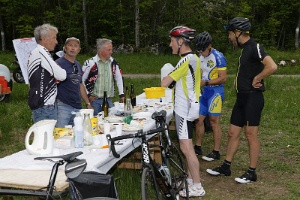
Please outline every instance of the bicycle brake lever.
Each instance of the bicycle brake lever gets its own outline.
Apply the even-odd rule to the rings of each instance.
[[[106,137],[109,142],[109,146],[111,151],[112,151],[112,153],[115,158],[119,158],[120,156],[121,155],[117,153],[115,149],[115,141],[112,139],[110,134],[107,134]]]

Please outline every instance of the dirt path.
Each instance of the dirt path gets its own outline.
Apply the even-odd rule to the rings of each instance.
[[[160,78],[160,74],[123,74],[123,77],[126,78]]]
[[[123,77],[128,78],[160,78],[160,74],[123,74]],[[293,75],[273,75],[271,76],[280,77],[298,77],[296,78],[300,77],[300,74],[297,74]],[[235,76],[233,75],[227,75],[230,76]]]

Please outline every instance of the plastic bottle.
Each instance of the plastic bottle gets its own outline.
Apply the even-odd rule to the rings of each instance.
[[[74,144],[75,148],[83,148],[84,146],[84,140],[83,123],[83,119],[79,111],[78,113],[77,111],[76,116],[74,119]]]
[[[102,105],[102,109],[104,116],[102,117],[108,117],[108,115],[109,111],[108,113],[109,105],[107,99],[107,93],[108,92],[104,91],[103,101]]]
[[[171,185],[171,179],[170,172],[168,167],[164,165],[157,164],[157,168],[160,172],[162,175],[162,176],[166,178]]]
[[[168,63],[166,63],[161,69],[161,80],[171,72],[175,69],[174,68],[172,64]]]
[[[88,113],[84,113],[83,129],[84,131],[84,145],[86,146],[90,146],[92,143],[92,125],[90,119],[90,114]]]

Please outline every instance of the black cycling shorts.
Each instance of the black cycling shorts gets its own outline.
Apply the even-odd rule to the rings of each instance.
[[[263,93],[261,92],[255,92],[253,93],[239,93],[238,92],[236,101],[232,111],[230,123],[237,126],[241,127],[246,126],[259,126],[261,117],[261,115],[264,105],[264,100]]]

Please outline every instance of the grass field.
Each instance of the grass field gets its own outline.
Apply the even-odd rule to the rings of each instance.
[[[233,89],[233,77],[229,76],[225,85],[225,100],[221,122],[223,133],[221,148],[221,161],[216,161],[211,163],[200,160],[200,173],[203,185],[207,193],[205,197],[197,199],[210,199],[214,200],[225,199],[264,199],[271,200],[275,199],[294,200],[299,199],[300,195],[300,144],[299,140],[300,134],[299,116],[300,112],[298,104],[300,96],[300,78],[287,76],[279,77],[271,77],[266,80],[265,104],[259,132],[259,137],[261,144],[261,149],[259,163],[257,168],[258,182],[244,185],[235,183],[234,178],[241,175],[248,167],[249,162],[247,141],[242,133],[239,149],[233,162],[232,167],[232,176],[228,177],[213,177],[207,174],[205,170],[219,165],[225,157],[229,119],[235,98],[235,92]],[[11,95],[11,99],[9,103],[0,102],[0,158],[21,150],[25,148],[24,141],[25,135],[32,124],[31,113],[27,103],[28,85],[15,83]],[[134,55],[119,55],[118,59],[121,65],[128,70],[129,73],[143,73],[158,74],[163,63],[169,62],[172,63],[178,61],[178,57],[174,56],[160,57],[152,56],[143,54],[134,58]],[[120,169],[114,168],[109,172],[115,177],[120,200],[136,200],[140,199],[140,171],[136,170]],[[125,81],[126,86],[133,82],[137,94],[142,93],[144,87],[157,86],[161,83],[159,78],[143,79],[134,79],[126,78]],[[205,134],[203,146],[204,155],[210,152],[213,144],[212,133]],[[278,74],[299,74],[299,64],[282,67],[277,70],[283,72]],[[13,53],[0,53],[0,63],[9,58],[8,65],[13,59]],[[229,74],[234,73],[231,57],[228,63]],[[133,70],[135,65],[144,66],[143,71]],[[81,61],[90,56],[80,56]],[[300,54],[294,54],[296,57]],[[154,62],[157,58],[159,61]]]

